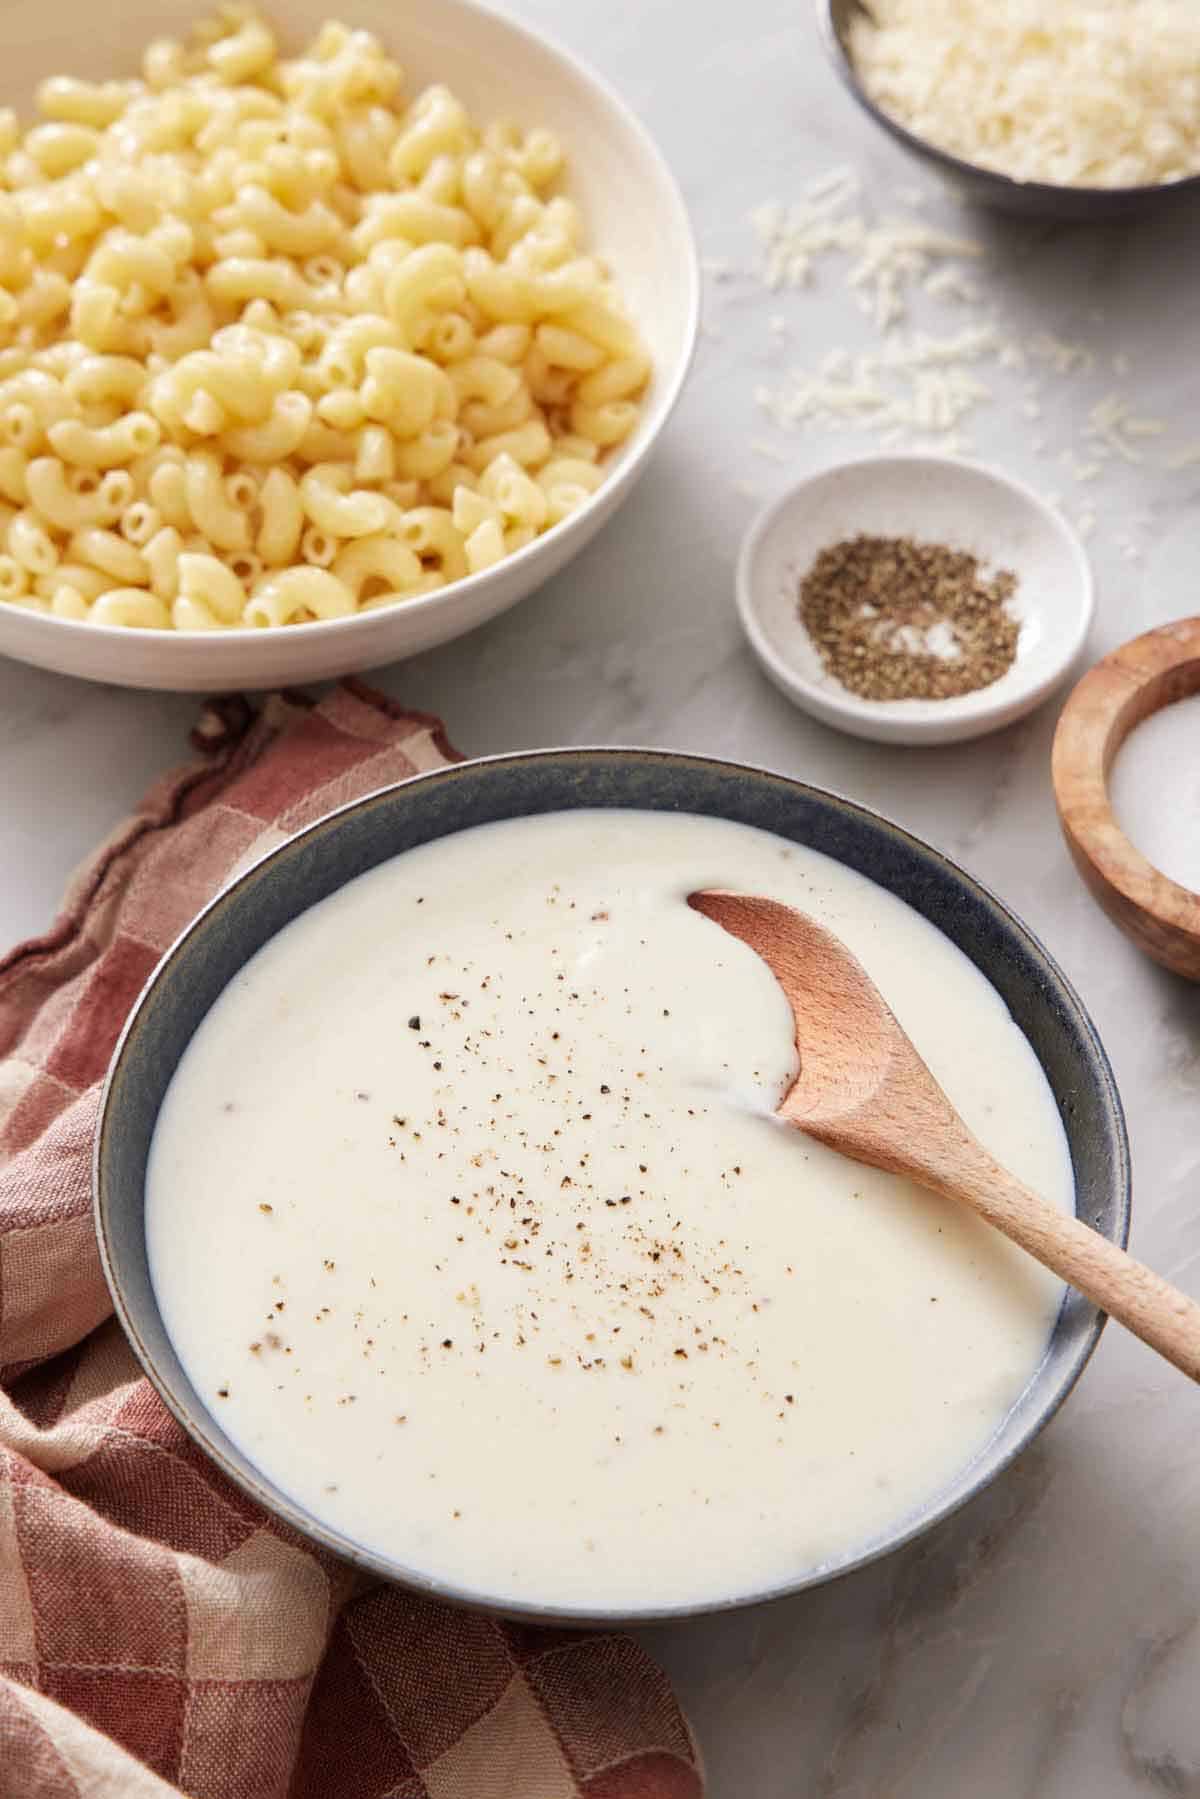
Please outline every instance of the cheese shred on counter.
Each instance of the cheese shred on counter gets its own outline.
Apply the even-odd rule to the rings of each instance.
[[[1111,188],[1172,182],[1200,172],[1200,7],[1192,0],[1092,0],[1048,5],[1038,0],[872,0],[872,18],[857,14],[848,39],[852,59],[870,99],[915,135],[965,159],[1023,180],[1084,187]]]

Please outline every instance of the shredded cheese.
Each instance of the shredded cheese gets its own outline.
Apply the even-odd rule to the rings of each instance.
[[[814,369],[791,368],[780,387],[759,386],[754,397],[776,425],[785,429],[810,421],[827,425],[857,421],[881,433],[918,431],[943,434],[955,430],[992,392],[969,368],[994,353],[998,345],[992,325],[971,325],[946,338],[919,332],[908,337],[888,336],[878,349],[854,355],[843,348],[828,352]]]
[[[872,0],[870,12],[856,9],[848,36],[851,58],[870,98],[915,135],[976,165],[992,168],[1020,180],[1083,187],[1109,188],[1168,183],[1200,172],[1200,8],[1191,0],[986,0]]]
[[[1036,457],[1052,457],[1076,487],[1079,533],[1089,537],[1109,510],[1092,502],[1097,482],[1127,482],[1130,465],[1180,471],[1200,465],[1200,442],[1171,443],[1165,421],[1137,410],[1123,392],[1104,393],[1103,379],[1131,375],[1134,364],[1124,351],[1105,352],[1054,329],[1028,329],[1028,314],[1013,315],[1001,283],[989,292],[984,245],[920,219],[877,215],[853,170],[842,165],[806,182],[796,202],[768,201],[749,215],[758,249],[752,269],[715,261],[706,270],[718,294],[741,306],[726,284],[750,275],[774,302],[764,320],[768,349],[752,395],[760,413],[776,431],[869,433],[880,447],[962,456],[986,453],[986,437],[978,447],[972,433],[987,409],[1000,406],[1026,424],[1026,445]],[[812,289],[831,272],[839,275],[864,317],[846,326],[847,342],[796,361],[794,347],[811,341],[804,300],[790,291]],[[1075,446],[1047,441],[1043,403],[1049,385],[1080,391],[1067,419]],[[763,435],[750,440],[750,454],[766,463],[790,460],[779,439]],[[1113,545],[1114,553],[1132,562],[1150,525],[1134,517],[1131,537]],[[976,315],[953,325],[952,308],[968,308]],[[915,206],[916,189],[896,196]],[[1091,310],[1082,316],[1098,327],[1103,321]]]
[[[854,257],[846,278],[862,309],[881,330],[901,321],[906,314],[906,292],[911,285],[935,281],[946,295],[970,301],[978,297],[954,262],[984,257],[982,244],[935,229],[921,221],[892,218],[873,223],[860,211],[847,210],[858,196],[857,178],[840,168],[810,184],[800,202],[785,206],[774,200],[755,208],[750,217],[760,243],[760,273],[765,286],[772,292],[810,286],[819,258],[834,250]]]
[[[1083,434],[1095,444],[1096,453],[1102,456],[1115,455],[1132,465],[1145,461],[1144,452],[1137,440],[1160,436],[1165,429],[1164,420],[1135,416],[1129,403],[1114,392],[1095,405],[1089,413]]]

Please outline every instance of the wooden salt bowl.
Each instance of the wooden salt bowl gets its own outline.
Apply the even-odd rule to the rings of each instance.
[[[1154,868],[1121,831],[1110,807],[1107,778],[1117,753],[1130,732],[1149,715],[1200,690],[1200,617],[1170,623],[1136,638],[1100,661],[1075,687],[1059,720],[1052,751],[1052,776],[1061,827],[1074,860],[1089,889],[1113,922],[1147,955],[1183,977],[1200,982],[1200,897]]]

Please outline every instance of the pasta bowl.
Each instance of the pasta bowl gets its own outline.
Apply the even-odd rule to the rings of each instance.
[[[437,1598],[541,1621],[614,1623],[716,1611],[773,1598],[831,1579],[906,1543],[977,1494],[1033,1439],[1068,1395],[1096,1343],[1104,1320],[1077,1294],[1065,1297],[1041,1363],[982,1452],[927,1501],[836,1559],[800,1566],[773,1590],[732,1590],[681,1608],[606,1608],[600,1575],[594,1604],[570,1609],[523,1601],[509,1586],[431,1578],[403,1552],[381,1555],[295,1501],[263,1474],[197,1392],[169,1336],[153,1282],[147,1234],[146,1172],[157,1118],[177,1066],[210,1009],[260,949],[301,914],[395,855],[481,824],[577,808],[635,808],[732,820],[819,850],[899,897],[965,953],[1001,997],[1038,1059],[1058,1108],[1073,1166],[1077,1214],[1122,1244],[1128,1232],[1129,1162],[1121,1107],[1104,1051],[1077,996],[1040,943],[999,901],[939,853],[869,810],[781,775],[693,755],[648,750],[564,749],[504,756],[460,764],[374,793],[324,818],[259,861],[216,898],[169,951],[135,1007],[115,1053],[102,1101],[95,1155],[96,1218],[100,1250],[119,1319],[148,1375],[179,1423],[235,1484],[298,1531],[357,1566]]]
[[[563,567],[589,541],[631,491],[672,412],[687,373],[697,336],[699,281],[693,234],[676,181],[641,123],[609,88],[568,53],[474,0],[412,0],[399,12],[381,0],[353,0],[348,8],[332,8],[327,0],[293,0],[276,24],[284,54],[294,54],[315,36],[332,11],[373,34],[404,69],[406,94],[444,82],[481,124],[505,117],[559,135],[566,153],[565,193],[582,214],[585,247],[605,261],[649,352],[653,371],[637,425],[624,443],[604,457],[605,481],[560,523],[493,565],[426,594],[344,616],[284,626],[214,630],[143,629],[60,617],[0,602],[0,653],[58,672],[130,687],[180,691],[254,689],[326,678],[389,663],[450,641],[515,605]],[[0,77],[0,102],[28,118],[35,89],[46,77],[67,73],[97,82],[135,75],[145,46],[169,33],[183,38],[207,8],[204,0],[126,0],[88,16],[84,33],[78,8],[63,1],[15,0],[6,15],[8,51]]]

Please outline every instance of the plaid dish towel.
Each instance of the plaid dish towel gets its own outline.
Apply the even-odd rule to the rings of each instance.
[[[455,759],[437,720],[398,710],[354,682],[317,704],[276,696],[257,715],[242,701],[207,706],[196,736],[202,759],[162,781],[75,878],[54,929],[0,961],[0,1799],[145,1799],[182,1792],[196,1799],[700,1799],[703,1787],[689,1730],[664,1678],[629,1638],[509,1626],[360,1581],[243,1498],[192,1445],[139,1372],[111,1314],[90,1220],[90,1154],[100,1081],[126,1013],[163,950],[233,870],[336,806],[384,784]]]

